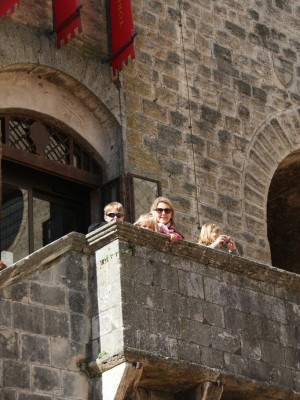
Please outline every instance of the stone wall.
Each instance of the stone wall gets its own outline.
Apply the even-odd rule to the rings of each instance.
[[[0,277],[0,398],[12,400],[56,400],[78,399],[87,400],[90,396],[92,388],[91,381],[81,372],[77,362],[90,358],[90,342],[91,330],[89,284],[90,272],[88,266],[88,258],[82,250],[85,244],[84,235],[72,234],[48,246],[16,264],[2,271]]]
[[[299,5],[297,1],[222,0],[157,1],[133,1],[136,32],[136,60],[127,67],[121,75],[126,115],[126,133],[128,144],[127,169],[135,173],[144,174],[161,181],[163,193],[174,201],[179,215],[180,229],[188,240],[197,240],[198,226],[211,221],[219,224],[236,238],[243,253],[262,262],[271,262],[267,231],[267,202],[270,183],[279,164],[291,153],[299,149],[299,65],[300,60],[299,23]],[[291,228],[286,221],[285,229]]]
[[[114,222],[86,235],[72,233],[58,240],[2,271],[0,277],[0,398],[12,400],[88,400],[113,400],[118,392],[118,399],[153,400],[203,399],[242,400],[300,400],[299,339],[299,305],[300,283],[298,275],[236,256],[199,246],[185,240],[170,244],[166,236],[139,228],[126,223]],[[196,397],[191,394],[208,387],[219,396]]]
[[[99,359],[104,371],[121,362],[141,362],[143,370],[137,387],[166,393],[183,393],[205,381],[221,381],[224,387],[222,399],[263,399],[270,398],[277,399],[300,398],[299,373],[299,319],[300,281],[297,275],[222,252],[183,241],[170,244],[164,236],[125,224],[105,227],[87,236],[91,248],[96,250],[101,355],[104,360]]]
[[[102,61],[108,56],[105,1],[83,0],[81,13],[83,32],[61,50],[57,50],[54,36],[49,35],[52,25],[51,0],[21,2],[19,9],[0,24],[1,84],[2,95],[0,106],[3,110],[22,110],[26,114],[43,116],[45,120],[64,124],[71,134],[80,137],[103,165],[106,181],[124,172],[130,172],[161,181],[163,194],[173,199],[178,215],[179,229],[188,240],[197,240],[199,226],[209,221],[220,224],[225,231],[236,238],[240,252],[259,261],[271,263],[267,221],[267,210],[269,187],[278,167],[290,155],[296,154],[293,160],[299,159],[299,74],[299,6],[296,0],[198,1],[132,1],[133,14],[136,33],[135,44],[136,58],[123,69],[116,79],[112,78],[110,65]],[[294,232],[289,221],[300,212],[295,208],[295,212],[286,216],[283,227]],[[275,245],[283,243],[278,236],[274,238]]]

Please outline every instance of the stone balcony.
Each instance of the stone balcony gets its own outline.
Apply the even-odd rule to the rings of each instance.
[[[0,273],[0,398],[26,399],[103,400],[121,399],[152,400],[218,399],[227,400],[300,400],[300,279],[299,275],[185,241],[169,242],[166,236],[139,228],[127,223],[115,222],[85,236],[77,233],[71,233],[6,269]]]
[[[209,249],[190,242],[180,241],[171,244],[166,236],[138,228],[126,223],[114,223],[88,235],[89,249],[96,254],[96,258],[101,356],[98,362],[106,392],[103,392],[103,399],[132,398],[133,394],[144,391],[143,399],[154,398],[145,392],[160,393],[160,398],[173,399],[264,399],[300,399],[300,276],[289,272],[216,250]],[[115,382],[110,394],[108,388],[113,386],[111,382]]]

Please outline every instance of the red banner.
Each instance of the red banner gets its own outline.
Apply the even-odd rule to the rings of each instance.
[[[82,30],[80,15],[80,9],[82,6],[77,6],[77,0],[53,0],[53,9],[54,27],[54,31],[57,35],[57,46],[59,50],[63,40],[66,45],[69,37],[74,38],[75,36],[75,31],[81,32]]]
[[[117,70],[121,70],[124,61],[127,66],[129,55],[133,60],[135,57],[133,41],[135,35],[134,30],[132,13],[130,0],[110,0],[110,17],[111,39],[111,61],[114,77],[116,74]]]
[[[15,6],[20,4],[20,0],[0,0],[0,16],[7,16],[8,12],[13,13],[15,8]]]

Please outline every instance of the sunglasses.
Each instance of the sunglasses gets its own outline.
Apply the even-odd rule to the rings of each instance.
[[[122,213],[107,213],[106,215],[111,218],[118,217],[116,218],[121,218],[125,215]]]
[[[165,212],[165,214],[169,214],[173,211],[169,208],[156,208],[156,212],[159,214],[163,214],[161,213]]]

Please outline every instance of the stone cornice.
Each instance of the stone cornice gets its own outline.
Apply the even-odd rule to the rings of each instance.
[[[82,234],[73,232],[61,238],[38,250],[12,265],[6,268],[0,272],[0,288],[3,288],[17,281],[22,279],[38,270],[42,269],[49,264],[54,261],[59,257],[70,251],[88,252],[87,242],[85,236]]]
[[[300,291],[300,275],[271,266],[257,262],[248,258],[234,255],[221,251],[205,247],[192,242],[179,240],[174,243],[170,243],[167,236],[140,228],[128,223],[117,221],[106,225],[90,233],[86,236],[90,251],[95,251],[115,240],[120,240],[128,242],[132,245],[138,245],[153,248],[159,251],[170,253],[175,256],[186,257],[203,265],[246,276],[255,280],[270,284],[274,284],[298,291]]]

